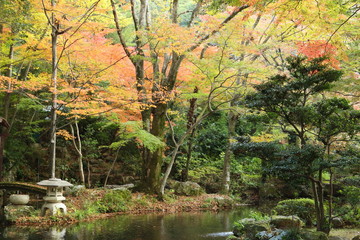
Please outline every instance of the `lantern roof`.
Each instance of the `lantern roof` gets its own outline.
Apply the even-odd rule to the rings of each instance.
[[[63,180],[56,178],[51,178],[47,180],[43,180],[37,183],[37,184],[42,186],[57,187],[64,187],[73,186],[72,184],[64,180]]]

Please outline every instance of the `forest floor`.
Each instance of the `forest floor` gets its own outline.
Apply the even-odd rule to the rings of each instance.
[[[49,216],[39,217],[40,213],[39,209],[29,217],[19,217],[14,224],[19,225],[35,225],[41,223],[45,223],[51,225],[72,223],[80,221],[89,221],[122,214],[142,214],[151,212],[166,213],[201,211],[209,210],[214,211],[231,208],[235,205],[235,201],[228,196],[219,194],[204,194],[197,196],[178,196],[174,194],[167,194],[162,201],[158,199],[156,195],[150,195],[139,192],[131,193],[131,198],[124,203],[124,209],[120,211],[108,211],[102,212],[97,211],[95,206],[98,206],[98,201],[102,199],[107,191],[103,189],[85,189],[74,195],[65,196],[67,201],[63,202],[67,205],[68,215]]]

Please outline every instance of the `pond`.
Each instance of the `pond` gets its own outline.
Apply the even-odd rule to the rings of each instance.
[[[48,228],[39,226],[33,227],[24,227],[8,226],[0,230],[0,239],[10,240],[57,240],[61,239],[72,240],[165,240],[222,240],[227,238],[227,236],[232,235],[232,225],[235,220],[248,216],[251,209],[247,207],[242,207],[237,210],[217,212],[195,212],[187,213],[165,214],[129,215],[122,215],[106,219],[98,220],[91,222],[83,222],[64,227],[50,227]]]
[[[251,211],[256,211],[248,207],[242,207],[234,210],[218,212],[193,212],[170,214],[125,215],[121,215],[105,219],[88,222],[83,222],[63,227],[50,227],[42,226],[20,227],[14,226],[0,227],[0,240],[224,240],[231,234],[233,222],[242,218],[248,217]],[[332,230],[330,235],[340,237],[345,240],[350,240],[355,236],[360,234],[360,229],[339,229],[337,230]]]

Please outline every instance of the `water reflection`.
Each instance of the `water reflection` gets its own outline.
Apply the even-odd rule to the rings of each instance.
[[[234,234],[232,233],[234,232],[221,232],[217,233],[212,233],[206,234],[202,237],[208,238],[209,237],[226,237]]]
[[[231,233],[233,221],[247,216],[249,212],[249,208],[244,208],[237,210],[217,213],[211,212],[184,213],[172,214],[124,215],[92,222],[84,222],[72,225],[65,228],[54,227],[50,228],[30,227],[17,227],[13,226],[5,228],[0,235],[0,239],[9,240],[43,240],[118,240],[219,240],[226,239]]]
[[[0,239],[13,240],[33,240],[37,239],[56,240],[64,240],[66,235],[66,228],[62,227],[52,227],[44,229],[43,228],[33,227],[17,227],[11,226],[13,227],[6,227],[0,234]]]

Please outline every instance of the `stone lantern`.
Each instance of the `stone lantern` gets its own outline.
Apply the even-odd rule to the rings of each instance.
[[[67,209],[65,205],[65,204],[61,202],[66,199],[63,195],[64,186],[65,187],[73,186],[72,184],[66,181],[56,178],[49,178],[51,179],[41,181],[37,183],[38,185],[47,187],[47,192],[45,197],[43,198],[45,201],[44,205],[42,207],[41,212],[41,216],[45,215],[48,209],[51,215],[55,215],[59,213],[65,214],[67,213]]]

